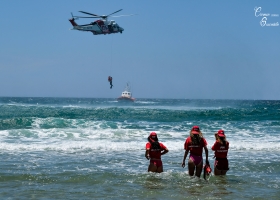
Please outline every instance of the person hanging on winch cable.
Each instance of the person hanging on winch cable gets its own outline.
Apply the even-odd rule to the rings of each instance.
[[[112,77],[110,76],[109,75],[108,80],[110,83],[110,88],[111,90],[113,86],[112,83]]]

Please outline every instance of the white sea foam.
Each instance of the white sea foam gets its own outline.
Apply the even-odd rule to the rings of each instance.
[[[158,104],[158,102],[148,101],[137,100],[135,103],[140,104]]]
[[[77,105],[72,105],[71,104],[62,106],[64,108],[81,108],[83,106]]]
[[[143,151],[149,134],[152,130],[147,131],[145,130],[123,129],[122,128],[112,129],[110,128],[104,129],[88,127],[86,128],[73,128],[61,129],[57,128],[45,129],[27,129],[8,130],[0,131],[0,136],[1,144],[0,149],[3,151],[63,151],[67,152],[82,151],[94,151],[98,150],[107,152],[114,151]],[[280,151],[280,142],[277,136],[272,136],[268,137],[264,136],[255,137],[247,131],[243,131],[240,133],[228,133],[227,138],[230,143],[230,151]],[[159,140],[165,144],[170,151],[183,151],[185,139],[189,136],[187,132],[170,131],[162,130],[159,131],[155,130],[158,134]],[[215,143],[214,135],[205,131],[204,135],[208,143],[208,147],[211,152],[211,146]],[[99,127],[98,123],[94,126]]]

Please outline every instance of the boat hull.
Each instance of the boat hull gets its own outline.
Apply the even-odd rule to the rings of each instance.
[[[124,101],[133,102],[135,101],[135,98],[127,97],[120,97],[116,99],[118,100],[116,101],[123,101],[126,102]]]

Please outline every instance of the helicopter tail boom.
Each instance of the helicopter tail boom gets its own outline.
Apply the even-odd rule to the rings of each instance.
[[[70,22],[73,26],[74,27],[79,25],[76,23],[74,18],[70,19],[69,20]]]

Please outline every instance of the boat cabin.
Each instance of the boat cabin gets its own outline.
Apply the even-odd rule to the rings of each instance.
[[[122,93],[122,97],[126,97],[130,98],[131,96],[131,92],[125,91],[123,92]]]

